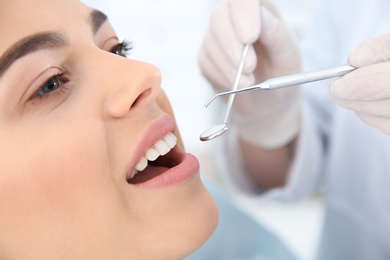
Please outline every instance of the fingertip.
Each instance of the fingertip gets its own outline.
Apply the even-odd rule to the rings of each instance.
[[[332,96],[336,99],[345,99],[345,93],[344,88],[345,90],[344,84],[342,80],[343,79],[338,79],[340,80],[336,80],[330,85],[329,90]]]
[[[263,29],[263,33],[269,34],[273,32],[274,32],[277,27],[278,23],[278,18],[273,15],[267,8],[263,7],[262,9],[261,7],[261,12],[262,16],[261,25]]]
[[[372,39],[364,41],[357,46],[351,53],[349,57],[349,60],[352,65],[359,67],[370,65],[374,63],[378,63],[388,61],[390,61],[390,34],[384,34]]]
[[[244,19],[239,22],[238,23],[238,27],[242,29],[237,29],[237,35],[241,42],[245,44],[251,44],[257,41],[260,36],[260,27],[261,29],[260,23],[255,22],[248,20]]]
[[[258,0],[248,0],[243,4],[242,0],[230,0],[230,6],[233,24],[235,28],[236,33],[241,42],[245,44],[250,44],[254,42],[259,38],[261,29],[261,21],[260,17],[261,13],[261,8],[260,4]]]
[[[257,58],[256,53],[253,46],[250,46],[248,52],[246,59],[244,64],[243,73],[248,74],[253,73],[257,65]]]
[[[239,83],[239,88],[243,88],[251,86],[255,84],[255,77],[253,73],[243,73],[240,78]]]
[[[350,53],[349,58],[349,63],[355,67],[359,67],[366,66],[373,63],[375,55],[374,51],[370,45],[369,42],[364,42],[360,44]]]

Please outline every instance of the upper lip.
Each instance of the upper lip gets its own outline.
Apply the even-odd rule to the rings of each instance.
[[[157,141],[162,139],[170,132],[174,133],[175,129],[175,122],[172,117],[168,115],[164,115],[156,120],[150,124],[138,145],[135,151],[131,161],[130,166],[127,171],[126,176],[126,180],[129,178],[132,171],[145,153],[147,149],[153,146]]]

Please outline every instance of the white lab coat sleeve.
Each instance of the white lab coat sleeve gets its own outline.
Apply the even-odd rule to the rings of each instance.
[[[318,130],[318,126],[316,125],[310,104],[304,102],[302,105],[302,127],[298,141],[297,151],[296,151],[294,160],[290,168],[286,185],[283,187],[270,190],[264,194],[266,197],[286,201],[297,200],[302,199],[320,188],[321,184],[321,180],[323,165],[323,156],[324,151],[323,146],[323,139]]]
[[[319,187],[322,159],[323,155],[322,142],[321,138],[318,134],[313,116],[310,112],[309,104],[304,103],[302,109],[302,126],[294,161],[288,174],[288,179],[285,186],[267,191],[261,190],[253,181],[245,171],[239,149],[237,134],[237,130],[232,126],[223,146],[224,157],[219,157],[219,164],[221,171],[218,171],[224,175],[220,177],[227,192],[232,195],[238,197],[244,197],[247,199],[262,199],[266,198],[284,201],[293,201],[301,199],[308,195]]]

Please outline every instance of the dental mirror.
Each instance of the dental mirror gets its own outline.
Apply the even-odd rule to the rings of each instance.
[[[227,123],[230,112],[233,102],[235,95],[236,94],[233,94],[229,96],[229,97],[224,117],[223,122],[219,124],[215,125],[211,127],[200,135],[200,140],[203,141],[208,141],[213,139],[221,135],[227,131],[228,129],[228,125]],[[235,81],[232,90],[233,91],[237,90],[241,74],[244,66],[245,60],[246,57],[249,49],[250,44],[246,44],[244,48],[239,66],[235,79]]]
[[[228,124],[226,123],[223,123],[212,126],[208,130],[204,131],[200,137],[201,142],[202,141],[206,141],[211,140],[221,135],[226,131],[228,130]]]

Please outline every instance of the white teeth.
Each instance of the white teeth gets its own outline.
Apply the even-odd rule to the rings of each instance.
[[[141,171],[145,169],[146,168],[148,163],[147,164],[147,159],[144,157],[143,156],[135,168],[137,171]]]
[[[172,148],[176,146],[177,140],[176,136],[172,133],[168,133],[162,140],[157,141],[154,145],[155,146],[148,149],[147,150],[145,154],[138,163],[135,168],[132,172],[130,178],[130,179],[134,177],[139,172],[143,171],[147,166],[148,165],[148,161],[154,161],[160,156],[162,156],[168,153]]]
[[[172,148],[176,145],[177,141],[177,140],[176,136],[172,133],[170,133],[166,135],[163,140],[165,141],[170,148]]]
[[[131,174],[130,177],[131,178],[133,178],[138,172],[138,171],[134,169]]]
[[[160,155],[158,151],[157,150],[153,148],[149,148],[146,152],[145,156],[147,160],[152,161],[156,160]]]
[[[160,155],[164,155],[168,153],[171,149],[168,144],[164,141],[162,140],[160,140],[155,143],[155,148],[158,152]]]

